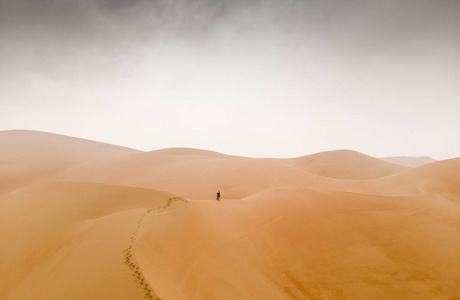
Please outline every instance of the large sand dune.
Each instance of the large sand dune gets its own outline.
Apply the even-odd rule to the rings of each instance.
[[[355,151],[345,150],[340,150],[336,151],[329,151],[292,159],[293,164],[298,167],[308,171],[322,176],[345,179],[369,179],[376,178],[397,173],[407,169],[405,167],[391,163],[386,162],[381,160]]]
[[[0,159],[3,160],[27,162],[57,162],[80,161],[93,160],[140,152],[134,149],[97,142],[73,137],[36,131],[24,130],[11,130],[7,131],[0,131]]]
[[[0,291],[0,299],[274,299],[460,299],[460,158],[435,162],[412,169],[349,150],[331,151],[290,159],[258,159],[234,156],[196,149],[174,148],[145,152],[69,137],[29,131],[0,132]],[[222,201],[214,201],[216,189],[222,191]]]
[[[413,157],[402,156],[398,157],[387,157],[381,158],[382,160],[396,164],[413,168],[421,166],[430,163],[435,162],[436,160],[430,157]]]
[[[2,243],[0,250],[1,271],[0,278],[0,299],[142,299],[143,293],[133,282],[132,273],[125,263],[123,250],[129,246],[130,238],[137,227],[138,221],[147,209],[162,206],[172,194],[150,190],[85,183],[49,183],[19,190],[0,198],[0,239]]]
[[[22,160],[26,160],[24,152],[35,158],[47,155],[48,164],[25,164],[32,166],[29,171],[24,170],[20,180],[5,177],[4,182],[10,181],[11,185],[4,184],[0,189],[0,194],[22,186],[51,181],[82,181],[149,188],[170,191],[191,199],[212,199],[216,190],[221,189],[227,198],[240,199],[251,194],[271,187],[302,186],[308,187],[319,186],[330,188],[331,184],[340,189],[343,181],[335,179],[370,179],[397,173],[409,168],[390,163],[353,151],[332,151],[291,159],[258,159],[234,156],[204,150],[183,148],[171,148],[148,152],[144,152],[78,139],[38,132],[36,137],[33,132],[11,131],[0,136],[8,136],[3,143],[11,142],[12,146],[7,146],[8,149],[19,148],[16,152],[21,154]],[[11,163],[0,162],[0,174],[11,171]],[[22,150],[18,145],[27,145],[28,150]],[[56,145],[68,152],[67,156],[64,150],[55,150]],[[60,152],[53,161],[53,152]],[[19,168],[25,163],[16,162]],[[30,136],[34,136],[31,141],[26,141]],[[34,144],[36,140],[41,140],[38,145]],[[84,150],[79,151],[79,143]],[[104,155],[104,149],[109,153]]]

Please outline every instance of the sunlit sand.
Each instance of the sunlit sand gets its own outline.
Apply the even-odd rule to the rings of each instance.
[[[197,149],[173,148],[147,152],[70,137],[34,131],[2,131],[0,138],[0,299],[154,299],[173,300],[214,299],[218,300],[253,299],[291,300],[298,299],[460,299],[460,158],[438,161],[428,158],[376,158],[350,150],[329,151],[290,159],[260,159],[235,156]],[[221,201],[215,201],[217,189],[221,192]]]

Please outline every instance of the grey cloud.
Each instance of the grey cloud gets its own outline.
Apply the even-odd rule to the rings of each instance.
[[[460,2],[454,0],[439,2],[420,0],[365,1],[361,0],[341,1],[337,0],[319,1],[288,0],[284,1],[269,0],[235,1],[198,0],[114,1],[107,0],[89,1],[80,1],[58,0],[50,1],[2,0],[0,4],[0,19],[2,42],[12,43],[34,41],[44,47],[49,43],[54,43],[66,49],[67,44],[87,43],[110,47],[122,45],[129,42],[142,43],[153,43],[165,40],[176,42],[196,38],[201,42],[206,42],[218,26],[231,26],[238,30],[265,29],[257,27],[277,28],[287,36],[293,35],[298,39],[308,39],[315,38],[325,43],[336,42],[345,46],[377,46],[390,43],[401,43],[413,39],[425,39],[442,31],[448,31],[453,37],[460,18]]]
[[[146,135],[163,134],[163,146],[171,146],[167,139],[210,142],[213,136],[223,141],[228,138],[230,150],[235,136],[242,136],[252,129],[265,133],[265,143],[274,133],[288,137],[296,132],[294,148],[307,147],[302,137],[310,137],[309,146],[317,143],[318,151],[332,147],[324,144],[323,136],[336,141],[349,141],[342,131],[356,131],[356,135],[373,136],[369,124],[391,122],[391,129],[380,128],[388,137],[404,143],[411,134],[408,122],[421,123],[435,140],[441,131],[446,140],[458,126],[459,102],[458,81],[460,77],[460,1],[455,0],[126,0],[0,0],[0,114],[0,129],[24,127],[85,136],[103,124],[107,128],[117,127],[122,132],[143,131]],[[129,133],[116,142],[121,144],[133,138]],[[106,132],[95,132],[94,138],[103,140]],[[146,149],[153,149],[147,140],[138,141]],[[167,132],[163,125],[168,123],[176,132]],[[377,149],[386,139],[378,139],[374,144]],[[117,129],[113,129],[112,135],[118,137]],[[181,132],[190,132],[188,136],[181,136]],[[222,136],[222,130],[227,130],[227,136]]]
[[[0,76],[6,80],[20,79],[29,74],[51,78],[59,81],[72,80],[79,76],[91,80],[98,77],[107,78],[121,70],[139,65],[160,46],[167,45],[180,50],[178,56],[188,52],[218,60],[222,52],[234,51],[247,58],[257,60],[268,47],[276,47],[276,57],[265,56],[270,60],[278,60],[283,64],[301,65],[310,63],[309,51],[321,53],[332,62],[358,68],[369,61],[379,59],[395,61],[430,55],[436,49],[446,47],[459,49],[460,2],[456,0],[435,1],[423,0],[391,0],[387,1],[341,0],[288,0],[284,1],[272,0],[154,0],[119,1],[107,0],[48,0],[44,1],[24,0],[0,0],[0,63],[3,67]],[[459,57],[451,53],[446,58],[454,60]]]

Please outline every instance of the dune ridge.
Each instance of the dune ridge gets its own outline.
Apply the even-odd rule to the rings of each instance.
[[[139,266],[133,258],[133,247],[137,237],[139,229],[140,229],[145,218],[150,214],[155,211],[163,210],[168,208],[175,201],[182,201],[186,203],[188,201],[180,197],[169,197],[164,205],[154,208],[149,209],[139,218],[136,230],[133,233],[130,238],[130,243],[128,247],[123,251],[125,255],[125,263],[130,269],[134,278],[134,280],[138,286],[142,287],[145,293],[144,298],[147,299],[151,299],[160,300],[152,290],[150,285],[146,280]]]
[[[336,188],[341,188],[342,180],[372,179],[401,172],[409,168],[389,163],[351,150],[331,151],[290,159],[265,158],[261,159],[233,156],[206,150],[183,148],[168,148],[150,152],[130,151],[120,156],[118,146],[110,150],[118,154],[100,157],[100,150],[97,146],[96,157],[90,160],[71,162],[67,159],[64,167],[50,171],[49,164],[42,164],[43,170],[22,171],[21,179],[14,182],[12,178],[5,176],[4,181],[12,181],[11,186],[0,186],[0,193],[5,193],[19,187],[39,183],[57,181],[81,181],[139,187],[170,191],[191,199],[212,199],[216,189],[222,189],[229,198],[239,199],[272,186],[327,186],[331,184]],[[33,148],[27,151],[37,151],[31,156],[40,157],[59,140],[60,144],[66,144],[69,138],[58,135],[52,138],[53,142],[48,145],[43,141],[40,148]],[[3,172],[9,174],[11,168],[0,162],[0,177],[3,169],[9,169]],[[23,134],[18,134],[15,139],[24,140]],[[59,162],[64,158],[59,157],[55,159]],[[78,152],[78,147],[71,150]],[[11,139],[14,132],[9,134]]]
[[[356,182],[348,186],[350,191],[358,192],[359,191],[369,194],[394,195],[415,195],[423,193],[429,193],[446,195],[451,194],[458,194],[460,190],[459,172],[460,168],[460,158],[454,158],[423,165],[419,167],[411,169],[407,171],[384,177],[364,182]]]
[[[351,150],[337,150],[331,151],[322,152],[297,158],[291,160],[293,164],[297,167],[318,175],[335,178],[356,180],[371,179],[381,177],[401,172],[408,169],[406,167],[382,161],[382,160]]]
[[[329,151],[288,159],[238,157],[201,149],[171,148],[145,152],[84,140],[44,133],[14,132],[0,133],[0,167],[0,299],[10,300],[19,299],[130,299],[195,300],[266,299],[270,300],[319,299],[460,299],[460,158],[433,162],[413,168],[394,164],[350,150]],[[215,201],[216,189],[221,191],[221,201]]]
[[[5,131],[0,131],[0,159],[18,162],[74,162],[79,161],[94,160],[136,153],[141,152],[138,150],[84,139],[68,136],[37,131],[27,130],[9,130]]]

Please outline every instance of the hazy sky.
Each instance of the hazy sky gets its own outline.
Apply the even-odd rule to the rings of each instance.
[[[46,131],[91,139],[146,150],[180,146],[213,150],[230,154],[258,157],[293,157],[332,149],[353,149],[376,157],[402,155],[429,156],[439,159],[460,157],[460,0],[454,0],[324,0],[136,0],[111,1],[107,0],[0,0],[0,130],[27,129]]]

